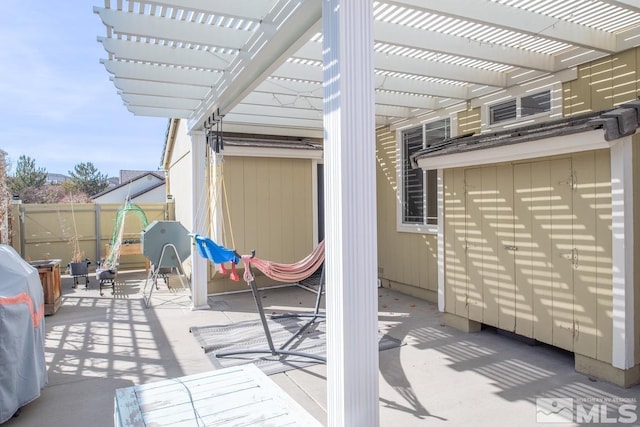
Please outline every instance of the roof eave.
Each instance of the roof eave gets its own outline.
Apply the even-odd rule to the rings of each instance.
[[[424,170],[438,169],[445,169],[458,167],[477,166],[512,161],[526,160],[540,157],[609,148],[617,141],[606,141],[603,129],[595,129],[589,131],[567,135],[561,135],[538,140],[534,142],[512,144],[458,153],[418,158],[417,165]]]

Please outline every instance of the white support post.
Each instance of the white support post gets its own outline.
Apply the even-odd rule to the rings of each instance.
[[[192,233],[207,235],[208,201],[208,195],[206,177],[206,140],[204,132],[190,132],[191,141],[192,183],[192,209],[191,213],[192,217]],[[198,254],[196,247],[192,244],[191,253],[192,270],[191,274],[192,310],[205,309],[209,308],[207,300],[207,260]]]
[[[379,422],[379,403],[377,258],[374,89],[373,70],[372,2],[368,0],[323,0],[323,29],[325,160],[325,194],[327,285],[327,418],[328,426],[377,426]]]
[[[627,137],[611,147],[612,223],[613,305],[612,365],[617,368],[625,370],[634,366],[634,243],[633,178],[633,150],[631,138]]]
[[[438,284],[437,288],[438,290],[438,309],[441,313],[445,311],[445,252],[444,219],[444,173],[443,169],[437,169],[437,222],[438,220],[437,230],[438,278],[437,276]]]

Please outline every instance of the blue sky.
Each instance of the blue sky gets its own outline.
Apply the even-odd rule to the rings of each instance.
[[[98,16],[93,13],[93,6],[103,6],[103,0],[69,0],[54,2],[46,0],[2,0],[3,11],[0,15],[0,109],[0,148],[6,152],[11,163],[10,176],[15,170],[16,161],[22,154],[35,158],[36,166],[46,168],[47,172],[66,174],[80,162],[92,162],[99,171],[110,176],[118,176],[121,169],[158,170],[167,126],[167,118],[136,117],[126,109],[100,60],[108,56],[96,37],[106,35],[106,30]]]

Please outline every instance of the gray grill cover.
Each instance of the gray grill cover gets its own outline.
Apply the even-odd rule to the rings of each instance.
[[[184,262],[191,252],[191,241],[188,232],[180,222],[176,221],[154,221],[146,227],[141,234],[141,238],[143,253],[155,267],[178,267],[179,263],[172,248],[168,247],[162,260],[162,264],[158,265],[162,253],[163,247],[168,244],[174,244],[181,261]]]
[[[39,397],[41,390],[47,383],[47,378],[44,347],[44,294],[37,269],[22,259],[12,247],[0,244],[0,367],[0,424],[10,419],[18,409]]]

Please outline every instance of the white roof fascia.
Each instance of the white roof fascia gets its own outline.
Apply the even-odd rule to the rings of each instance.
[[[223,120],[225,129],[226,130],[227,123],[231,123],[233,122],[246,124],[249,123],[256,125],[262,125],[266,127],[281,127],[281,126],[293,128],[312,128],[323,129],[323,119],[321,114],[318,119],[304,119],[300,118],[296,119],[284,116],[258,116],[242,114],[237,113],[234,108],[234,112],[226,114]],[[269,130],[266,134],[272,134]],[[243,132],[248,134],[248,131]]]
[[[517,161],[549,156],[610,148],[616,141],[607,142],[604,137],[604,129],[595,130],[568,135],[564,135],[520,143],[503,145],[496,147],[474,150],[468,152],[437,156],[419,159],[417,163],[419,167],[426,170],[435,169],[444,169],[461,167],[476,166],[513,161]]]
[[[230,121],[231,115],[226,115],[223,126],[225,132],[259,134],[266,135],[291,136],[305,138],[315,138],[319,139],[323,138],[323,128],[309,127],[297,127],[291,126],[291,122],[287,127],[282,126],[278,127],[274,127],[267,124],[256,123],[236,122]]]

